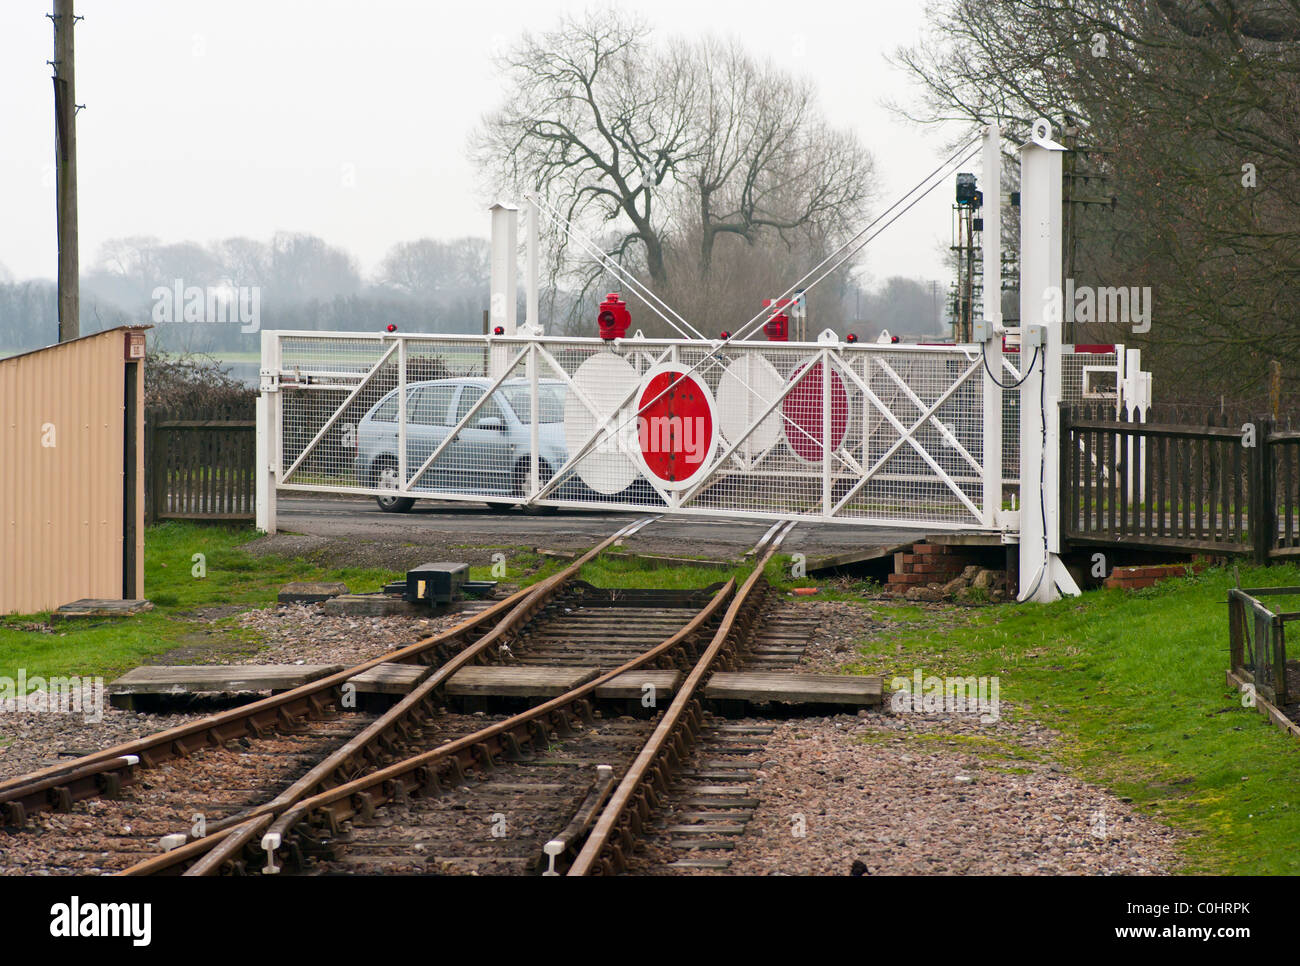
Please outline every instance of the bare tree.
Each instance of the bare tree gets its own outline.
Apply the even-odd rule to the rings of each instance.
[[[752,255],[771,243],[785,248],[784,280],[803,254],[810,257],[860,219],[870,199],[871,158],[853,135],[832,129],[822,118],[812,89],[771,64],[759,64],[736,43],[674,41],[652,47],[644,24],[612,10],[563,21],[554,32],[528,37],[502,63],[511,81],[505,107],[488,117],[474,142],[475,159],[494,174],[500,191],[536,190],[578,229],[600,237],[604,250],[629,270],[644,274],[660,294],[687,288],[710,296],[719,238],[742,240]],[[552,238],[554,277],[559,276],[570,252],[562,231]],[[597,267],[578,276],[580,293],[609,278]]]
[[[1300,91],[1300,47],[1288,40],[1300,35],[1300,7],[1288,0],[1006,0],[998,3],[954,0],[932,8],[930,41],[900,53],[899,60],[920,82],[924,102],[914,115],[930,120],[957,118],[976,124],[997,118],[1022,132],[1037,115],[1080,130],[1069,191],[1082,202],[1112,196],[1113,206],[1078,205],[1080,261],[1076,275],[1082,284],[1148,286],[1155,299],[1149,334],[1101,324],[1080,335],[1088,341],[1120,340],[1147,345],[1157,366],[1157,379],[1175,391],[1238,394],[1259,383],[1269,357],[1300,364],[1300,332],[1289,293],[1300,283]]]
[[[650,279],[660,284],[666,281],[663,252],[665,229],[655,190],[672,177],[678,165],[695,150],[688,140],[692,97],[684,64],[658,58],[647,48],[645,24],[609,10],[564,20],[558,29],[538,36],[526,34],[518,47],[501,61],[512,82],[506,106],[488,118],[473,149],[480,161],[500,174],[503,182],[517,189],[542,191],[573,223],[626,224],[616,253],[622,256],[632,245],[641,245]]]
[[[698,219],[700,276],[710,276],[714,246],[720,234],[734,234],[752,243],[765,231],[773,232],[790,248],[792,234],[833,235],[854,225],[864,214],[870,195],[871,159],[852,135],[831,129],[818,114],[814,89],[769,63],[759,64],[737,44],[708,39],[696,44],[675,43],[677,61],[693,65],[698,104],[693,121],[697,151],[682,164]]]

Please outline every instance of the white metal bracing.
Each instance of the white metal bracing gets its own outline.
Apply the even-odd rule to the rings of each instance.
[[[288,489],[359,493],[401,498],[645,509],[787,519],[795,518],[959,530],[992,528],[984,493],[987,474],[1002,482],[1001,454],[985,452],[982,429],[986,379],[976,347],[626,339],[613,342],[573,338],[271,332],[266,334],[262,387],[274,438],[265,446],[273,471],[266,484]],[[647,402],[680,375],[691,377],[693,416],[654,416]]]

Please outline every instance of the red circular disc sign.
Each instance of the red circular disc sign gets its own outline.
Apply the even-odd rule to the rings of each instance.
[[[706,388],[692,376],[679,370],[665,368],[650,375],[638,400],[638,438],[640,451],[647,471],[669,485],[680,485],[691,479],[710,459],[714,446],[715,432],[711,398]]]
[[[792,378],[799,382],[786,396],[782,404],[784,430],[787,442],[796,455],[808,462],[818,463],[822,460],[823,367],[821,362],[817,362],[805,373],[807,362],[796,370]],[[846,434],[848,419],[848,400],[843,381],[833,370],[830,374],[830,445],[832,450],[838,448]]]

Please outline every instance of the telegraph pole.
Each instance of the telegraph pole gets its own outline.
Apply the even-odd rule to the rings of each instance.
[[[58,264],[58,295],[59,343],[79,338],[79,269],[75,118],[77,107],[75,99],[75,64],[73,35],[76,19],[73,0],[54,0],[54,12],[51,16],[54,28],[54,88],[56,143]]]

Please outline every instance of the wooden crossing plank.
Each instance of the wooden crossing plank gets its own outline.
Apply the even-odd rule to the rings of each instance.
[[[315,665],[269,664],[265,665],[167,666],[162,665],[137,667],[107,685],[105,691],[109,694],[146,694],[229,693],[288,690],[343,670],[343,665]]]
[[[60,606],[52,613],[52,618],[57,620],[81,617],[105,617],[128,616],[153,610],[154,606],[149,600],[133,600],[84,598]]]
[[[598,699],[640,699],[644,692],[644,687],[647,683],[653,686],[656,703],[660,698],[673,696],[680,686],[683,676],[681,672],[676,670],[638,670],[627,672],[596,688],[595,695]]]
[[[446,686],[447,695],[490,697],[555,697],[597,677],[599,671],[592,667],[488,666],[465,667],[450,678]]]
[[[385,662],[364,671],[350,678],[348,683],[355,685],[357,693],[392,694],[408,694],[426,675],[432,672],[432,668],[416,664],[407,664],[392,662]]]
[[[836,704],[860,707],[880,706],[882,699],[882,678],[875,675],[830,675],[762,671],[758,672],[717,672],[711,678],[704,691],[705,699],[755,702],[779,702],[791,704]]]

